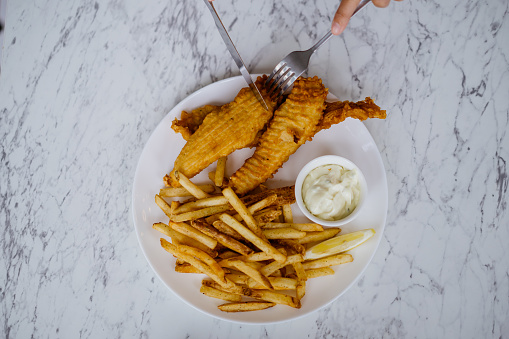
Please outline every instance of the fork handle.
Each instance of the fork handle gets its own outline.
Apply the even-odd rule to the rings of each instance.
[[[332,36],[333,35],[331,31],[328,31],[325,36],[320,39],[316,44],[308,50],[313,52],[316,50],[324,43],[329,40]],[[366,5],[372,0],[362,0],[359,4],[355,10],[352,15],[352,17]]]

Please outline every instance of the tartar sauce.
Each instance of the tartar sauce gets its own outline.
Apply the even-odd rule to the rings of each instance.
[[[359,202],[361,189],[357,169],[349,170],[339,165],[325,165],[313,169],[306,177],[303,183],[302,190],[302,198],[307,209],[314,215],[323,220],[339,220],[349,215],[355,208]]]

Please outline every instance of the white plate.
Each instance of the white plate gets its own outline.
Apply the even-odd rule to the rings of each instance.
[[[174,272],[175,259],[160,246],[161,233],[152,229],[152,224],[156,222],[167,222],[167,218],[154,201],[154,197],[163,186],[162,177],[171,170],[174,162],[185,142],[180,135],[176,135],[170,128],[172,120],[180,115],[183,110],[188,111],[206,104],[222,104],[232,101],[238,92],[245,84],[243,77],[233,77],[209,85],[197,91],[178,104],[166,115],[151,135],[143,150],[135,173],[132,196],[132,209],[135,228],[142,250],[152,268],[166,286],[184,301],[195,308],[214,317],[234,322],[258,324],[266,324],[290,320],[306,315],[327,305],[343,294],[362,274],[374,255],[380,241],[385,225],[388,202],[388,194],[385,170],[375,142],[363,123],[349,118],[343,122],[319,133],[309,142],[300,147],[269,182],[271,187],[279,187],[293,184],[301,168],[313,158],[324,155],[333,154],[345,157],[357,164],[366,177],[369,194],[361,214],[352,222],[341,227],[343,233],[372,227],[376,232],[375,236],[361,246],[350,251],[354,258],[354,262],[335,267],[336,274],[332,276],[322,277],[308,281],[301,309],[295,309],[281,305],[263,311],[239,313],[223,313],[216,308],[223,302],[202,295],[199,290],[204,275],[192,274],[181,274]],[[245,149],[234,152],[228,159],[227,174],[231,175],[252,153],[253,149]],[[191,180],[196,183],[209,183],[206,173],[215,168],[215,163]],[[295,204],[293,208],[295,222],[307,220]]]

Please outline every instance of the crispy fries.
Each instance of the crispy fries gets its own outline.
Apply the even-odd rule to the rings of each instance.
[[[183,187],[166,187],[161,189],[160,188],[159,196],[164,197],[185,197],[192,196],[192,195],[188,190]],[[204,184],[206,185],[197,185],[197,187],[201,190],[206,193],[212,193],[217,189],[213,186],[215,185],[208,184]]]
[[[282,206],[283,218],[286,224],[287,223],[293,223],[293,215],[292,211],[291,206],[290,204],[285,204]]]
[[[338,254],[332,256],[326,257],[319,259],[307,261],[302,264],[304,269],[306,270],[326,267],[338,265],[354,261],[351,254]]]
[[[301,308],[301,302],[295,298],[288,295],[268,290],[256,289],[252,289],[249,297],[256,298],[254,299],[259,299],[271,302],[278,304],[283,304],[295,308]]]
[[[275,260],[279,262],[283,262],[286,260],[286,256],[281,253],[268,242],[260,238],[256,235],[254,233],[228,214],[222,214],[220,217],[221,220],[227,224],[244,237],[244,238],[252,243],[261,250],[266,253],[272,256]]]
[[[290,228],[301,231],[306,232],[314,232],[318,231],[319,232],[324,231],[323,226],[320,225],[315,223],[293,223],[289,222],[281,223],[269,222],[262,225],[260,226],[264,229]]]
[[[223,183],[225,171],[227,157],[225,155],[224,157],[220,157],[217,161],[217,165],[214,177],[214,184],[219,187],[221,187]]]
[[[226,234],[219,232],[218,230],[204,222],[199,220],[191,222],[191,225],[198,230],[214,239],[220,243],[224,246],[234,251],[242,254],[247,255],[253,252],[253,250],[240,242],[231,237]]]
[[[306,244],[312,242],[320,242],[328,239],[333,237],[338,234],[341,230],[340,228],[329,228],[323,231],[312,232],[308,232],[306,236],[302,238],[295,240],[300,244]]]
[[[234,294],[229,292],[219,290],[215,288],[204,285],[203,284],[200,288],[200,292],[207,296],[232,302],[241,302],[242,298],[242,296],[238,294]]]
[[[255,235],[264,240],[266,240],[263,234],[261,229],[258,224],[253,217],[251,212],[247,208],[230,187],[228,187],[222,191],[223,194],[228,200],[233,207],[242,218],[245,222],[248,227]]]
[[[205,252],[211,256],[215,258],[218,254],[218,252],[209,248],[209,247],[200,242],[181,233],[176,231],[167,225],[163,223],[154,223],[153,228],[166,235],[169,236],[174,244],[182,244],[195,247]]]
[[[200,189],[198,186],[193,183],[183,174],[177,171],[175,171],[175,176],[177,179],[180,185],[186,189],[191,194],[198,199],[203,199],[209,197],[209,194]]]
[[[170,222],[168,226],[172,228],[172,229],[185,235],[198,241],[206,246],[211,249],[214,249],[217,245],[217,241],[183,222],[178,223],[174,222]]]
[[[199,219],[215,214],[224,212],[230,209],[230,205],[221,205],[217,206],[212,206],[197,210],[169,216],[172,221],[176,222],[180,222]]]
[[[155,223],[152,228],[171,238],[171,243],[161,238],[161,246],[175,257],[175,272],[184,273],[204,274],[211,278],[202,280],[200,292],[209,297],[229,302],[219,305],[218,309],[225,312],[245,312],[265,309],[279,304],[299,309],[306,292],[306,282],[310,279],[333,274],[332,266],[343,264],[354,260],[350,254],[339,254],[315,260],[303,261],[307,244],[326,240],[340,232],[340,228],[329,228],[324,230],[322,226],[314,223],[294,223],[290,204],[294,202],[293,187],[263,190],[259,193],[248,195],[240,198],[228,187],[215,194],[215,185],[196,185],[178,171],[176,176],[182,186],[178,188],[163,188],[155,197],[155,202],[170,219],[169,223]],[[220,187],[225,187],[224,168],[224,160],[219,159],[216,172],[208,176]],[[194,196],[187,201],[177,200],[169,201],[164,198],[173,197],[179,198],[190,195]]]
[[[266,276],[268,276],[287,265],[292,264],[296,262],[302,262],[304,257],[300,254],[296,254],[286,257],[286,261],[282,262],[279,262],[275,261],[271,263],[268,264],[261,269],[261,273]]]
[[[224,205],[228,205],[228,201],[225,197],[219,196],[214,196],[216,197],[211,197],[189,202],[181,205],[173,210],[173,214],[180,214],[208,207]]]
[[[295,290],[297,287],[297,280],[292,278],[280,277],[269,277],[267,278],[271,285],[274,290]],[[253,279],[248,279],[247,284],[248,288],[261,289],[265,287]]]
[[[256,269],[244,262],[240,260],[231,260],[230,263],[233,267],[244,273],[259,284],[264,288],[269,289],[273,289],[273,288],[269,280]]]
[[[192,256],[181,252],[176,246],[161,238],[160,241],[161,245],[164,249],[178,258],[184,260],[196,268],[203,273],[207,275],[217,283],[221,286],[230,287],[230,285],[234,285],[234,283],[224,278],[224,272],[221,268],[222,274],[221,274],[214,269],[208,266],[200,260],[197,259]]]
[[[155,202],[167,216],[171,218],[172,214],[172,210],[170,205],[159,195],[155,195]]]
[[[322,267],[324,268],[310,269],[305,271],[306,273],[307,278],[311,279],[323,276],[332,275],[335,273],[333,269],[329,267]]]
[[[263,301],[251,301],[247,302],[230,303],[219,305],[218,309],[225,312],[241,312],[254,311],[266,309],[272,307],[276,305],[276,303]]]
[[[267,239],[298,239],[302,238],[306,236],[306,232],[304,232],[291,228],[277,228],[275,229],[269,229],[263,230],[263,233]]]
[[[244,239],[239,233],[222,221],[221,220],[217,220],[213,222],[213,227],[215,228],[219,231],[237,240],[242,240]]]

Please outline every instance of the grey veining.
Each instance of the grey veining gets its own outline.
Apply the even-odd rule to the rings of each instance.
[[[201,1],[103,1],[8,1],[0,76],[0,221],[1,225],[0,292],[1,335],[11,338],[40,337],[71,337],[282,338],[405,337],[500,338],[509,334],[508,175],[509,147],[509,2],[502,0],[431,1],[405,0],[382,10],[370,6],[356,16],[342,36],[333,38],[311,58],[309,75],[318,75],[335,95],[346,100],[358,100],[371,95],[389,114],[384,122],[365,122],[380,150],[386,168],[389,187],[389,209],[386,229],[378,252],[360,280],[346,294],[326,308],[297,321],[267,326],[243,326],[215,320],[189,307],[164,287],[149,267],[137,243],[130,212],[132,180],[140,152],[155,126],[175,104],[204,85],[239,74]],[[312,2],[217,0],[215,6],[250,71],[267,72],[290,51],[308,48],[327,31],[338,1],[320,0]]]

